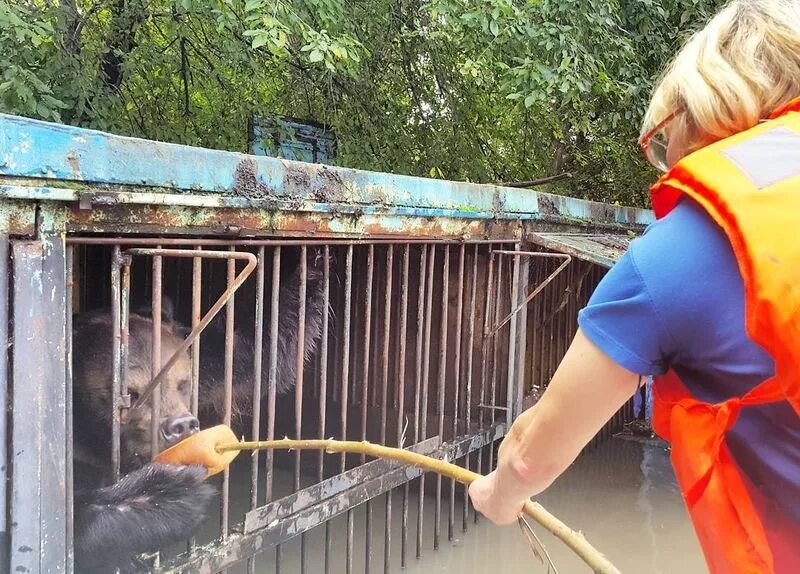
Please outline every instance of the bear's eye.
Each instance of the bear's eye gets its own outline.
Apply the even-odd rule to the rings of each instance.
[[[189,390],[190,385],[190,381],[186,380],[183,380],[179,383],[178,388],[179,392],[183,394],[187,394]]]
[[[128,391],[131,401],[132,404],[139,400],[140,394],[139,392],[131,389],[128,390]]]

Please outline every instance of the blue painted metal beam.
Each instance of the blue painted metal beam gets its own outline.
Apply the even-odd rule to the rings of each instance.
[[[112,135],[100,132],[0,114],[0,176],[43,179],[56,181],[147,188],[152,194],[167,190],[167,204],[189,205],[197,194],[216,194],[252,207],[255,201],[289,201],[292,210],[305,205],[342,205],[371,206],[378,210],[403,210],[406,215],[432,217],[447,215],[471,219],[482,218],[507,219],[570,218],[588,221],[599,220],[626,225],[645,225],[654,219],[649,210],[613,206],[527,190],[372,172],[178,145]],[[30,189],[30,198],[70,200],[49,190],[47,185]],[[12,189],[5,187],[0,193],[11,198]]]

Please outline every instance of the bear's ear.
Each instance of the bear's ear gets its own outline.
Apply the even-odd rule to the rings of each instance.
[[[171,298],[167,296],[162,296],[161,315],[161,321],[163,326],[171,326],[175,323],[174,314],[174,304]],[[152,318],[152,305],[148,304],[144,304],[139,306],[132,312],[143,317]]]
[[[162,304],[161,319],[163,324],[172,325],[174,322],[174,304],[171,298],[167,296],[162,296]]]

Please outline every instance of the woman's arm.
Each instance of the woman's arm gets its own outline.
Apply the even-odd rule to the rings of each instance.
[[[583,448],[632,395],[638,387],[639,376],[618,365],[601,351],[579,330],[540,401],[517,419],[511,427],[499,450],[497,470],[472,484],[469,493],[475,508],[497,524],[507,524],[515,521],[525,500],[547,488],[575,459]]]

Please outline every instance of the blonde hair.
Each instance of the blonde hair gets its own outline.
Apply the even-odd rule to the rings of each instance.
[[[669,127],[682,134],[691,151],[752,127],[783,104],[800,95],[800,0],[733,0],[702,29],[691,37],[667,69],[655,89],[642,126],[642,135],[677,110],[683,110]]]

